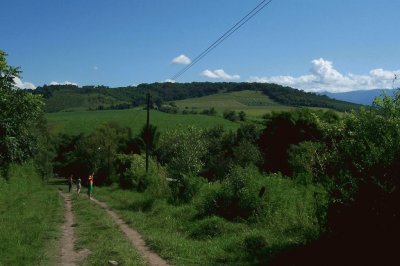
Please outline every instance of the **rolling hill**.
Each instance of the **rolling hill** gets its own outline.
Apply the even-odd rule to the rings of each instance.
[[[332,99],[324,95],[319,95],[275,84],[257,83],[226,83],[195,82],[191,83],[163,83],[141,84],[135,87],[110,88],[103,86],[89,86],[79,87],[72,85],[55,85],[39,87],[32,92],[38,94],[42,94],[45,100],[46,106],[46,112],[73,111],[113,109],[126,109],[143,105],[146,101],[146,94],[151,93],[153,105],[157,106],[161,106],[163,102],[178,101],[193,98],[198,99],[205,96],[244,91],[250,91],[260,93],[256,96],[247,96],[240,100],[236,96],[236,101],[247,106],[270,106],[270,107],[282,105],[288,107],[311,107],[328,108],[340,111],[346,111],[360,107],[360,105]],[[258,103],[255,98],[263,99]],[[268,97],[261,97],[261,94]],[[222,97],[220,100],[225,96],[215,96]]]

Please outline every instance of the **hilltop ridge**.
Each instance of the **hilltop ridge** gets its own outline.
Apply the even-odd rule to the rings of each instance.
[[[260,91],[271,99],[275,103],[286,106],[299,107],[313,107],[328,108],[340,111],[346,111],[359,108],[361,105],[329,98],[328,96],[307,92],[289,87],[268,83],[233,83],[223,82],[219,83],[203,82],[194,82],[190,83],[160,83],[142,84],[134,86],[111,88],[104,86],[86,86],[80,87],[73,85],[45,85],[31,92],[38,94],[42,94],[45,100],[46,106],[46,112],[116,109],[127,109],[145,104],[146,100],[146,93],[151,92],[153,104],[160,106],[165,102],[201,97],[216,94],[234,92],[247,90],[252,91]]]

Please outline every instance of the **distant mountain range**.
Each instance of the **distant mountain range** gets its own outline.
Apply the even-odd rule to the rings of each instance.
[[[361,90],[348,92],[338,93],[322,92],[318,94],[323,95],[325,95],[331,98],[339,100],[365,105],[372,105],[373,101],[376,97],[380,96],[384,93],[388,95],[388,96],[392,96],[395,91],[396,90],[390,89],[376,89],[372,90]]]

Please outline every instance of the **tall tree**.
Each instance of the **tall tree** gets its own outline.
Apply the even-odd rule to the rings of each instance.
[[[40,95],[34,95],[25,91],[15,87],[14,79],[19,77],[21,72],[19,68],[8,65],[6,58],[7,54],[0,49],[0,167],[4,169],[12,162],[22,162],[32,157],[37,152],[38,144],[38,138],[37,131],[33,130],[42,122],[43,112],[43,102]]]

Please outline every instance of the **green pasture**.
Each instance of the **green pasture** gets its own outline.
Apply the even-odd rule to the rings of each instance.
[[[84,111],[69,112],[47,113],[46,117],[48,121],[48,126],[51,132],[56,134],[61,133],[71,134],[88,133],[90,132],[102,124],[109,122],[116,122],[120,125],[130,127],[132,130],[133,134],[137,134],[146,122],[146,110],[140,109],[127,109],[123,110]],[[209,128],[217,125],[221,125],[228,130],[236,130],[240,125],[217,116],[197,115],[170,114],[152,110],[150,114],[150,123],[157,126],[160,131],[181,127],[194,126],[200,128]]]
[[[255,91],[246,90],[234,92],[215,94],[207,96],[176,101],[175,104],[182,110],[195,110],[199,111],[212,108],[213,106],[221,115],[225,110],[244,111],[251,119],[258,119],[267,113],[276,112],[288,111],[298,108],[296,107],[283,105],[274,101],[260,91]],[[329,110],[326,108],[322,108],[312,107],[309,109],[320,110]]]
[[[205,109],[212,107],[219,109],[239,109],[253,107],[251,108],[264,107],[262,108],[276,106],[284,107],[283,106],[275,102],[261,92],[259,91],[253,91],[246,90],[242,91],[216,94],[197,98],[192,98],[176,101],[177,106],[182,109],[186,108]]]

